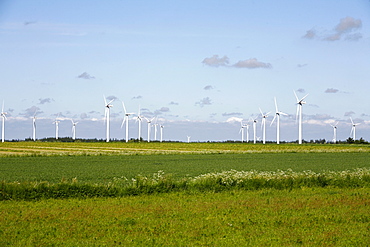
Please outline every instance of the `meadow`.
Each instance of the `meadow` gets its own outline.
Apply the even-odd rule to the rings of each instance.
[[[366,246],[370,237],[370,180],[369,145],[296,145],[292,144],[274,145],[234,143],[48,143],[19,142],[0,145],[0,245],[5,246],[110,246],[118,245],[153,246],[235,246],[246,245],[293,246],[297,245]]]

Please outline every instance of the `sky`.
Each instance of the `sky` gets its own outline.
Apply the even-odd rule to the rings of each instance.
[[[5,140],[30,138],[32,134],[32,118],[36,113],[37,138],[55,137],[55,118],[60,119],[59,136],[72,136],[72,120],[77,122],[76,137],[104,139],[106,131],[104,97],[113,101],[110,113],[111,138],[125,139],[125,126],[121,128],[124,115],[122,100],[128,112],[142,115],[163,127],[163,140],[186,141],[189,135],[192,141],[214,141],[241,140],[240,123],[251,125],[251,118],[258,118],[257,137],[262,138],[260,109],[265,113],[270,112],[266,120],[266,141],[276,141],[276,120],[271,125],[275,112],[274,96],[276,98],[279,110],[289,115],[280,117],[280,140],[293,141],[298,139],[298,124],[296,120],[297,101],[294,92],[301,98],[307,95],[303,109],[303,140],[333,139],[333,125],[337,125],[337,140],[347,140],[351,131],[351,117],[356,124],[356,138],[370,139],[370,8],[370,0],[252,1],[145,1],[54,0],[1,0],[0,5],[0,54],[1,78],[0,98],[5,113]],[[134,114],[129,117],[129,138],[138,138],[138,123]],[[147,123],[143,119],[141,136],[147,140]],[[248,131],[250,140],[254,132],[251,126]],[[154,139],[155,128],[151,127],[151,139]],[[161,134],[157,125],[157,140]]]

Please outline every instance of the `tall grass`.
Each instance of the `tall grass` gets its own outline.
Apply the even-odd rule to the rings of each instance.
[[[81,183],[75,178],[71,180],[64,180],[58,183],[50,183],[46,181],[40,182],[6,182],[4,181],[0,183],[0,200],[37,200],[42,199],[108,197],[117,197],[159,193],[163,193],[183,191],[194,192],[203,192],[207,191],[218,192],[228,190],[256,190],[270,188],[268,189],[286,190],[297,189],[307,187],[311,188],[318,187],[351,188],[363,187],[370,188],[370,169],[364,168],[357,169],[337,172],[331,171],[317,173],[312,171],[295,172],[292,170],[279,170],[274,172],[248,171],[239,171],[233,170],[216,173],[208,173],[193,177],[174,178],[171,174],[164,174],[164,172],[160,171],[149,176],[138,175],[131,179],[125,177],[115,178],[111,181],[107,183]]]

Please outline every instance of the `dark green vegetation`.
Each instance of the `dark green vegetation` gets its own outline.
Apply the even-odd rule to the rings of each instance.
[[[316,188],[314,189],[287,190],[231,191],[216,193],[174,193],[116,198],[95,198],[83,200],[74,199],[58,200],[45,200],[28,202],[20,201],[5,201],[0,203],[0,246],[170,246],[368,246],[370,237],[369,225],[370,221],[370,189],[330,189]]]

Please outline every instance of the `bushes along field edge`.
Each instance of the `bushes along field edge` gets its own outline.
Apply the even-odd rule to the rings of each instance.
[[[175,179],[171,174],[165,174],[162,170],[150,176],[138,175],[130,180],[125,177],[115,178],[110,182],[106,184],[94,184],[78,182],[77,178],[72,179],[71,181],[63,180],[59,183],[39,182],[8,182],[4,181],[0,182],[0,200],[27,200],[77,198],[106,197],[115,197],[130,196],[146,194],[176,192],[180,191],[197,192],[217,192],[234,189],[250,190],[269,189],[287,190],[303,188],[326,187],[347,188],[366,187],[370,187],[370,168],[356,168],[358,169],[336,172],[330,171],[319,173],[311,171],[295,172],[290,169],[284,171],[280,170],[275,172],[249,171],[238,171],[234,170],[203,174],[196,177],[187,177],[179,179]]]

